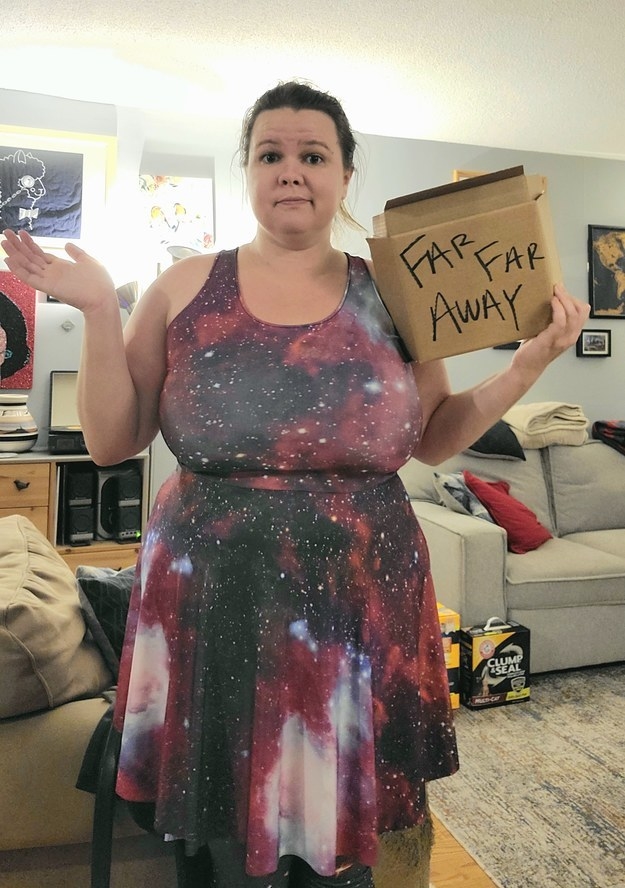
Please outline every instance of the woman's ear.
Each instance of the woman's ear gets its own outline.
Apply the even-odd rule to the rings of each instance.
[[[344,175],[343,179],[344,183],[343,195],[342,196],[344,200],[347,196],[349,185],[354,171],[353,168],[344,171]]]

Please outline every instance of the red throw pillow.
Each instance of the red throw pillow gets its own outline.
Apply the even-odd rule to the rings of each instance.
[[[488,482],[475,476],[465,469],[463,475],[466,485],[483,504],[497,524],[506,530],[508,550],[514,553],[522,554],[537,548],[553,536],[548,529],[541,524],[534,513],[522,503],[509,494],[509,485],[507,481]]]

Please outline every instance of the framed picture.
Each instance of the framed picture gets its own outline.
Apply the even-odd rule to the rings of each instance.
[[[151,256],[156,263],[158,271],[181,258],[210,250],[214,243],[214,199],[212,178],[202,178],[166,175],[157,170],[153,173],[144,172],[139,177],[139,189],[143,226],[145,236],[144,253]]]
[[[22,282],[10,272],[1,270],[0,275],[0,389],[28,390],[32,388],[33,380],[35,325],[36,291]]]
[[[581,332],[576,344],[576,355],[579,357],[609,357],[611,354],[611,330],[604,330],[586,329]]]
[[[589,297],[591,308],[590,316],[594,318],[625,318],[625,228],[592,225],[588,227],[589,283]]]
[[[114,137],[0,126],[0,229],[27,230],[44,249],[59,249],[67,242],[81,243],[96,243],[106,223],[105,214],[106,194],[114,173],[116,141]]]

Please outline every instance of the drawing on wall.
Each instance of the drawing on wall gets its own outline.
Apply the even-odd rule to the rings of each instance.
[[[213,179],[144,174],[139,176],[139,182],[143,217],[147,227],[156,262],[160,264],[171,262],[171,247],[187,248],[191,251],[205,252],[214,244]]]
[[[34,237],[48,237],[68,239],[79,239],[81,235],[83,191],[83,158],[81,154],[25,147],[13,148],[0,144],[0,226],[18,231],[25,230]]]
[[[591,307],[591,318],[625,318],[625,228],[590,225],[588,229],[589,233],[588,243],[589,259],[589,295]]]
[[[0,270],[0,388],[9,389],[27,390],[32,388],[33,376],[34,342],[36,291],[20,281],[10,272]]]
[[[5,227],[26,231],[33,236],[44,250],[61,252],[68,241],[92,251],[99,248],[109,233],[106,202],[108,188],[114,177],[117,139],[111,136],[9,127],[0,122],[0,230]]]

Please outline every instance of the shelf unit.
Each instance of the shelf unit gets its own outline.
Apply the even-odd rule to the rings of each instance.
[[[32,451],[9,457],[0,457],[0,518],[12,514],[20,514],[30,519],[55,547],[66,562],[74,571],[79,564],[120,569],[135,564],[140,545],[138,540],[118,542],[112,539],[95,539],[87,544],[73,545],[57,543],[59,523],[61,516],[60,491],[60,475],[63,465],[78,463],[87,463],[97,468],[87,454],[51,454],[41,451]],[[141,474],[141,533],[146,527],[149,498],[150,458],[148,450],[114,468],[122,468],[131,464],[138,466]]]

